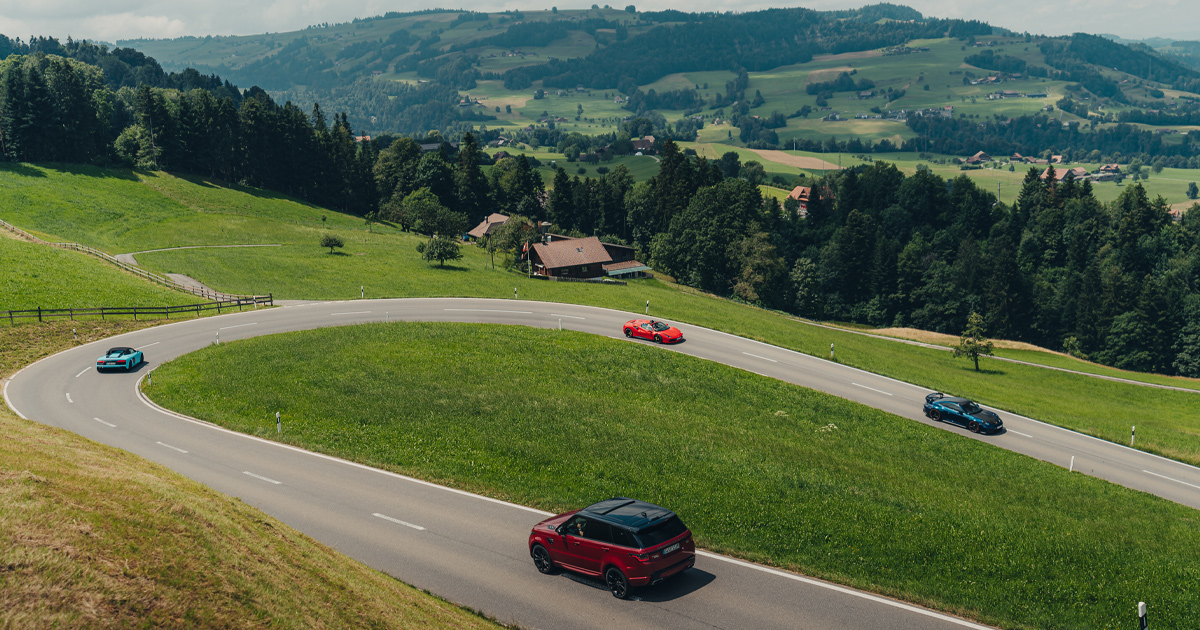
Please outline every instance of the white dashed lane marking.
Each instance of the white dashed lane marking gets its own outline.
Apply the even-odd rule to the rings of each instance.
[[[1021,432],[1010,429],[1007,429],[1007,432],[1009,432],[1029,438],[1032,438],[1032,436]]]
[[[1177,483],[1188,486],[1193,488],[1200,489],[1200,485],[1193,484],[1152,472],[1148,470],[1143,470],[1145,473],[1164,479]]]
[[[79,378],[80,377],[85,373],[92,369],[91,366],[89,366],[76,375],[75,378]]]
[[[256,321],[255,323],[251,323],[229,326],[219,328],[219,330],[225,330],[242,327],[257,325]]]
[[[369,314],[372,312],[370,311],[357,311],[355,312],[348,312],[332,313],[332,315],[337,316],[346,315]]]
[[[744,355],[774,363],[778,363],[778,361],[773,359],[753,354],[747,352],[743,352]]]
[[[66,393],[65,395],[68,402],[73,404],[74,401],[73,401],[71,396],[70,393]]]
[[[424,531],[427,528],[394,518],[378,513],[373,513],[373,516],[407,527],[418,530]]]
[[[189,453],[186,450],[158,441],[157,444],[184,454]]]
[[[279,486],[282,482],[247,471],[243,471],[244,474]]]
[[[893,394],[885,391],[880,390],[857,383],[851,383],[854,385],[859,387],[879,393],[890,396],[894,396]]]
[[[116,425],[105,421],[98,418],[92,418],[96,421],[102,424],[111,428],[115,428],[117,426]]]

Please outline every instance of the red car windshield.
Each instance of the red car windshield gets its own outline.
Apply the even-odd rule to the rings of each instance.
[[[670,329],[670,326],[662,322],[653,322],[653,330],[660,332],[665,331]]]

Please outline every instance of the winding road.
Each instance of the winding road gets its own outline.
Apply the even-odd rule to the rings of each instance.
[[[414,585],[507,622],[530,628],[758,628],[878,630],[981,628],[985,626],[882,597],[703,551],[695,569],[661,586],[639,592],[640,601],[616,601],[600,584],[566,574],[551,578],[537,573],[526,552],[528,530],[545,512],[433,484],[217,427],[162,409],[140,395],[138,382],[157,365],[215,342],[304,329],[382,321],[477,322],[571,329],[621,339],[621,324],[635,314],[593,307],[527,301],[447,298],[319,302],[198,319],[137,331],[65,351],[28,366],[4,384],[4,400],[19,414],[146,457],[227,494],[235,496],[341,552]],[[1200,509],[1200,469],[1004,412],[1007,433],[982,438],[945,424],[941,428],[1067,467],[1074,456],[1074,469]],[[700,327],[685,326],[686,343],[663,349],[696,356],[830,393],[927,424],[920,407],[928,390],[817,358]],[[98,374],[90,365],[106,347],[123,344],[143,349],[150,363],[131,374]]]

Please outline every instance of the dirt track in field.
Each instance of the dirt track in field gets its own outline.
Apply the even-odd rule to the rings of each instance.
[[[803,156],[792,155],[779,150],[749,149],[761,157],[769,161],[797,168],[813,170],[839,170],[838,166],[818,158]]]

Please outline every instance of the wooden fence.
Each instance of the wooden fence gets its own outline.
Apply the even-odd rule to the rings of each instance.
[[[194,314],[199,315],[203,312],[215,310],[220,314],[224,310],[255,308],[261,306],[273,306],[273,295],[262,296],[236,297],[232,299],[186,305],[159,307],[112,307],[57,309],[36,309],[0,311],[0,320],[7,318],[11,324],[15,325],[17,319],[36,319],[41,322],[57,318],[74,320],[78,317],[94,316],[99,315],[102,320],[112,316],[132,315],[135,321],[140,317],[159,316],[170,320],[171,314]]]
[[[170,279],[123,262],[106,253],[87,246],[75,243],[52,243],[39,238],[0,219],[0,226],[30,241],[51,246],[79,251],[95,256],[143,278],[169,288],[201,297],[218,303],[241,302],[260,304],[264,301],[272,302],[270,296],[257,296],[228,294],[201,287],[195,287],[181,284]],[[153,309],[126,307],[120,311],[131,311],[148,312]],[[194,310],[193,305],[174,307],[160,307],[159,312],[164,308],[175,309]],[[74,309],[75,313],[85,310],[95,311],[103,309]],[[115,310],[109,306],[108,311]]]

